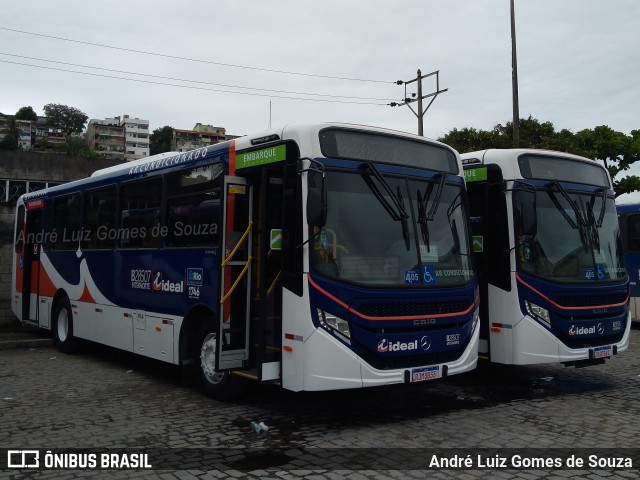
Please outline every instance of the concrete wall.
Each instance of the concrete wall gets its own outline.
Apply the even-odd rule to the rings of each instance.
[[[30,153],[26,152],[0,150],[0,180],[23,180],[61,183],[75,180],[89,176],[96,170],[114,165],[118,163],[111,160],[97,159],[89,159],[64,155]],[[13,263],[13,233],[15,217],[15,202],[6,203],[3,200],[0,204],[0,327],[15,324],[17,320],[11,311],[11,270]]]

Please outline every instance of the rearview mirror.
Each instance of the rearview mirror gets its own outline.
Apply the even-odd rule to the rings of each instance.
[[[535,205],[535,200],[528,202],[523,202],[521,212],[521,218],[523,230],[523,234],[529,236],[535,236],[537,232],[536,203]]]
[[[326,191],[325,187],[324,176],[321,172],[309,171],[308,176],[307,216],[307,222],[309,226],[321,227],[326,224],[327,208]]]

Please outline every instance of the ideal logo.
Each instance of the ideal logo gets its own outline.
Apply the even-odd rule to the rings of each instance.
[[[381,339],[378,343],[378,352],[381,353],[418,350],[418,339],[410,342],[390,342],[386,339]],[[420,341],[420,345],[423,350],[427,350],[430,348],[431,344],[430,338],[424,335]]]
[[[587,327],[577,327],[574,325],[571,326],[568,333],[570,336],[595,334],[597,333],[600,335],[604,334],[604,328],[602,324],[598,324],[597,326]]]
[[[163,280],[162,277],[163,274],[161,272],[157,272],[152,287],[153,291],[159,292],[182,293],[184,292],[184,282],[172,282],[169,280]]]
[[[197,268],[187,268],[187,286],[203,286],[203,269]]]

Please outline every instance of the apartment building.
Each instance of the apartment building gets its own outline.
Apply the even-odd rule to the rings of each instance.
[[[98,157],[106,159],[125,161],[125,134],[124,127],[120,123],[120,117],[114,117],[103,119],[90,119],[87,128],[86,139],[89,147],[95,150]]]
[[[192,130],[183,130],[175,129],[173,135],[171,147],[172,151],[183,152],[189,151],[221,142],[226,140],[226,132],[225,128],[197,123]]]
[[[146,157],[150,155],[150,145],[149,120],[142,120],[138,118],[132,118],[128,115],[123,115],[120,124],[124,127],[125,141],[125,160],[130,161]]]
[[[149,120],[142,120],[138,118],[133,118],[127,115],[102,119],[91,119],[88,124],[86,137],[88,145],[95,150],[98,155],[103,158],[124,161],[130,161],[146,157],[150,155],[149,140]]]
[[[61,129],[51,124],[48,118],[40,115],[36,121],[26,120],[15,120],[16,126],[19,134],[18,143],[18,149],[27,151],[29,150],[53,153],[66,151],[65,136]],[[13,116],[5,115],[0,113],[0,140],[7,132],[7,127],[8,119]]]

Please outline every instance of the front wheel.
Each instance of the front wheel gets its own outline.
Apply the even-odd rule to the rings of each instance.
[[[71,353],[77,350],[78,342],[73,333],[73,317],[69,299],[65,297],[66,298],[60,300],[56,305],[53,312],[53,336],[54,344],[58,350],[64,353]]]
[[[211,322],[206,322],[201,331],[199,337],[199,343],[198,382],[201,390],[208,396],[215,399],[225,401],[237,398],[246,392],[250,385],[248,380],[228,372],[216,372],[216,360],[215,355],[218,339],[218,334],[211,329]]]

